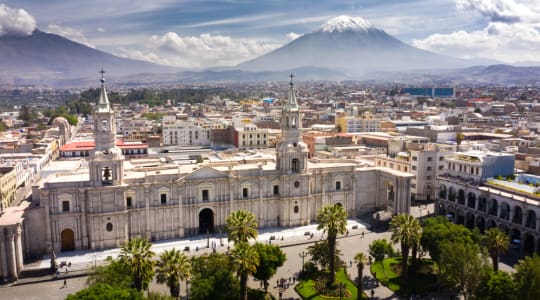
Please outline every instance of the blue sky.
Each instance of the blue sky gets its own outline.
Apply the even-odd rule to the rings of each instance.
[[[268,0],[254,1],[232,0],[225,1],[189,0],[93,0],[0,0],[0,34],[27,33],[32,26],[44,31],[60,34],[99,49],[123,56],[190,68],[201,68],[222,65],[232,65],[265,53],[289,42],[300,35],[314,31],[328,20],[341,15],[361,17],[405,42],[424,49],[458,57],[495,59],[505,62],[540,61],[540,0],[423,0],[401,1],[394,0],[334,1],[306,0]]]

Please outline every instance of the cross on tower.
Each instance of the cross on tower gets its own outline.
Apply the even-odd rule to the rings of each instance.
[[[105,81],[104,74],[106,73],[103,69],[102,67],[101,70],[99,72],[101,75],[101,82],[104,83]]]
[[[291,87],[293,85],[293,81],[294,75],[292,73],[288,76],[291,78],[290,83]]]

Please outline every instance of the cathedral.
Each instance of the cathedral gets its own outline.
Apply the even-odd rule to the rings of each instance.
[[[27,253],[53,250],[57,252],[79,249],[103,249],[119,247],[127,240],[139,235],[151,241],[178,239],[201,234],[223,234],[226,217],[232,212],[241,209],[253,212],[257,218],[260,228],[301,226],[316,222],[316,216],[321,207],[329,204],[342,205],[351,217],[374,211],[384,210],[390,213],[408,213],[410,208],[410,181],[412,175],[385,168],[371,167],[354,160],[324,160],[308,159],[308,148],[302,141],[302,114],[296,99],[292,77],[289,86],[288,99],[282,108],[281,128],[283,137],[277,146],[275,159],[229,160],[187,165],[179,165],[152,157],[127,160],[116,145],[115,114],[110,105],[106,91],[105,81],[102,77],[100,98],[94,111],[95,149],[79,169],[54,176],[40,186],[35,200],[41,209],[34,212],[33,219],[42,214],[42,220],[34,219],[25,227],[27,243],[35,243]]]

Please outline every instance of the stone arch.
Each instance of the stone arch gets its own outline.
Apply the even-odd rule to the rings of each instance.
[[[294,172],[299,172],[300,170],[300,162],[298,158],[293,158],[291,161],[291,170]]]
[[[488,219],[487,224],[487,229],[491,229],[492,228],[497,227],[497,223],[492,219]]]
[[[500,205],[500,211],[499,216],[500,218],[505,220],[509,220],[510,216],[510,206],[506,202],[502,202]]]
[[[526,254],[531,254],[531,256],[534,252],[535,244],[534,236],[532,234],[528,233],[524,233],[523,236],[523,249]]]
[[[463,189],[459,189],[458,191],[457,200],[458,204],[465,205],[465,191]]]
[[[61,251],[70,251],[75,250],[75,237],[74,232],[71,228],[66,228],[61,231]]]
[[[446,199],[447,195],[447,189],[446,185],[442,184],[440,186],[439,194],[439,198],[444,199]]]
[[[521,207],[517,206],[514,206],[514,210],[512,218],[512,223],[518,224],[522,224],[523,218],[523,213]]]
[[[472,212],[468,212],[466,213],[465,226],[468,228],[472,230],[475,226],[475,217],[473,213]]]
[[[536,228],[536,213],[534,210],[530,209],[527,213],[526,226],[527,227],[535,230]]]
[[[456,197],[456,193],[455,188],[451,186],[449,189],[448,196],[448,200],[452,202],[455,202]]]
[[[446,209],[445,205],[441,202],[440,201],[437,205],[437,211],[438,215],[446,215]]]
[[[214,232],[214,222],[215,214],[212,208],[202,208],[199,212],[198,214],[199,218],[199,234],[215,233]]]
[[[485,223],[485,218],[482,216],[477,216],[476,219],[476,227],[479,228],[480,232],[483,233],[485,232],[486,222]]]
[[[497,216],[498,208],[498,201],[496,199],[492,198],[489,204],[488,214],[489,213],[491,215]]]
[[[465,214],[463,210],[458,208],[456,211],[456,223],[458,224],[465,225]]]
[[[521,237],[521,232],[520,230],[516,228],[512,228],[510,231],[510,238],[512,243],[514,239],[515,241],[516,239],[521,241],[522,235]]]
[[[467,202],[467,206],[474,209],[476,206],[476,196],[473,192],[469,192],[468,195]]]
[[[486,197],[482,196],[479,196],[478,200],[478,204],[477,209],[478,211],[485,212],[486,210],[487,205],[487,201]]]
[[[500,223],[498,227],[501,231],[508,235],[510,231],[510,229],[506,224],[502,223]]]

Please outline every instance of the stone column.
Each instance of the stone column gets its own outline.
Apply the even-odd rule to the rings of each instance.
[[[17,224],[15,241],[17,262],[17,266],[18,272],[22,271],[24,266],[23,255],[22,238],[21,236],[22,232],[21,225]]]
[[[262,169],[262,165],[260,165],[259,179],[259,183],[258,188],[259,186],[259,195],[258,208],[259,222],[259,226],[261,227],[265,227],[265,220],[263,210],[264,212],[263,203],[263,188]]]
[[[8,250],[6,246],[6,238],[4,234],[4,228],[6,227],[0,227],[0,274],[4,279],[8,277],[8,254],[7,252]]]
[[[10,277],[16,280],[18,279],[17,262],[16,254],[17,254],[15,247],[15,229],[13,228],[9,228],[8,231],[7,239],[8,261],[8,272]]]
[[[184,229],[185,225],[184,216],[184,210],[185,210],[183,206],[183,189],[178,188],[178,199],[179,203],[178,218],[179,218],[178,223],[178,234],[180,238],[185,236]]]

